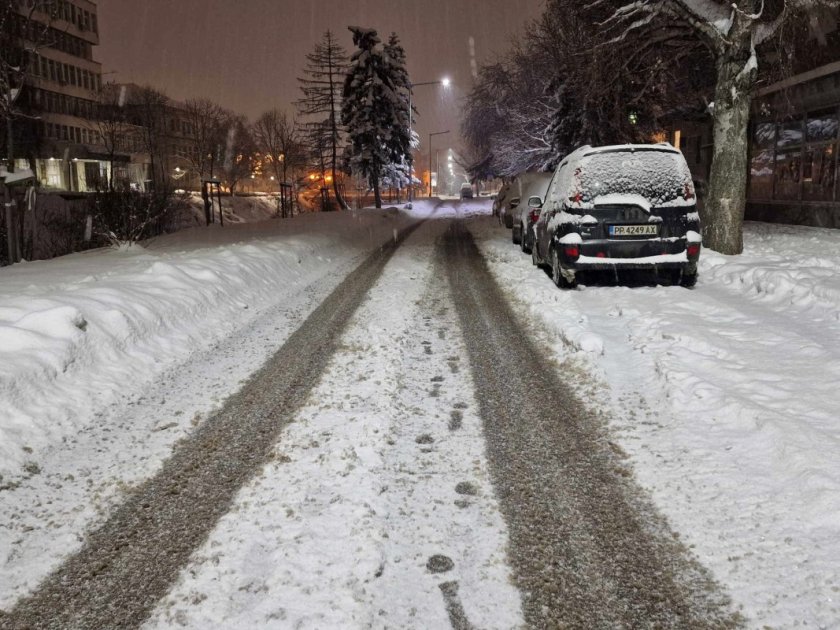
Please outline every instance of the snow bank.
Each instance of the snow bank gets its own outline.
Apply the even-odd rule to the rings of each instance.
[[[145,244],[117,250],[98,250],[47,261],[20,264],[0,270],[0,476],[9,478],[35,466],[45,450],[60,445],[61,441],[91,422],[105,405],[138,392],[157,374],[201,348],[205,348],[254,317],[257,310],[327,273],[347,274],[353,267],[353,260],[387,239],[407,218],[392,210],[300,216],[292,220],[183,231]]]

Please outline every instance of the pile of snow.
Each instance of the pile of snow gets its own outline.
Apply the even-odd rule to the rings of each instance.
[[[494,274],[511,293],[523,317],[534,321],[557,359],[582,366],[596,384],[573,380],[590,404],[602,406],[623,449],[629,454],[637,476],[687,545],[728,589],[752,627],[833,626],[840,617],[840,444],[840,254],[840,230],[747,223],[743,256],[729,257],[705,250],[700,259],[700,280],[693,291],[677,287],[582,286],[579,291],[558,291],[545,273],[534,268],[490,218],[470,224]]]
[[[278,196],[267,194],[258,194],[245,196],[222,196],[221,201],[225,224],[249,223],[264,221],[278,216]],[[186,198],[186,203],[176,218],[176,224],[182,229],[195,226],[204,226],[206,223],[204,202],[199,192],[191,192]],[[213,205],[215,220],[219,220],[219,211],[218,200],[214,196]]]
[[[35,471],[40,457],[92,421],[104,406],[140,392],[157,374],[240,328],[265,307],[330,274],[344,276],[356,266],[353,262],[389,238],[409,218],[392,210],[306,215],[291,220],[188,230],[123,249],[94,250],[53,260],[20,264],[0,270],[0,474],[6,481],[20,475],[22,468]]]

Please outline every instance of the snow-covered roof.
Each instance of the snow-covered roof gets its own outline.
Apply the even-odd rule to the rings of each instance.
[[[674,153],[679,153],[679,151],[669,143],[660,143],[656,144],[634,144],[612,145],[596,147],[582,147],[579,151],[585,156],[601,153],[624,151],[660,151]]]

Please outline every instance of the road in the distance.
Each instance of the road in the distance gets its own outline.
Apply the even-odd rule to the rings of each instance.
[[[728,601],[706,571],[686,552],[611,450],[604,429],[562,379],[575,379],[574,374],[563,375],[532,342],[510,309],[465,226],[455,221],[440,247],[467,347],[476,388],[495,488],[511,536],[509,558],[522,596],[525,618],[533,628],[736,628],[740,622],[728,609]]]

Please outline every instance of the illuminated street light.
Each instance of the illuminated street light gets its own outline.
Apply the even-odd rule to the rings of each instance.
[[[451,86],[451,81],[447,76],[442,79],[437,81],[422,82],[414,83],[409,82],[408,86],[409,88],[409,114],[408,118],[409,126],[408,130],[409,134],[409,143],[411,142],[412,134],[412,107],[413,89],[416,87],[430,85],[441,85],[447,89]],[[412,207],[413,179],[412,170],[410,168],[409,177],[408,200],[406,207],[410,210]],[[431,188],[431,168],[430,170],[430,190]]]

